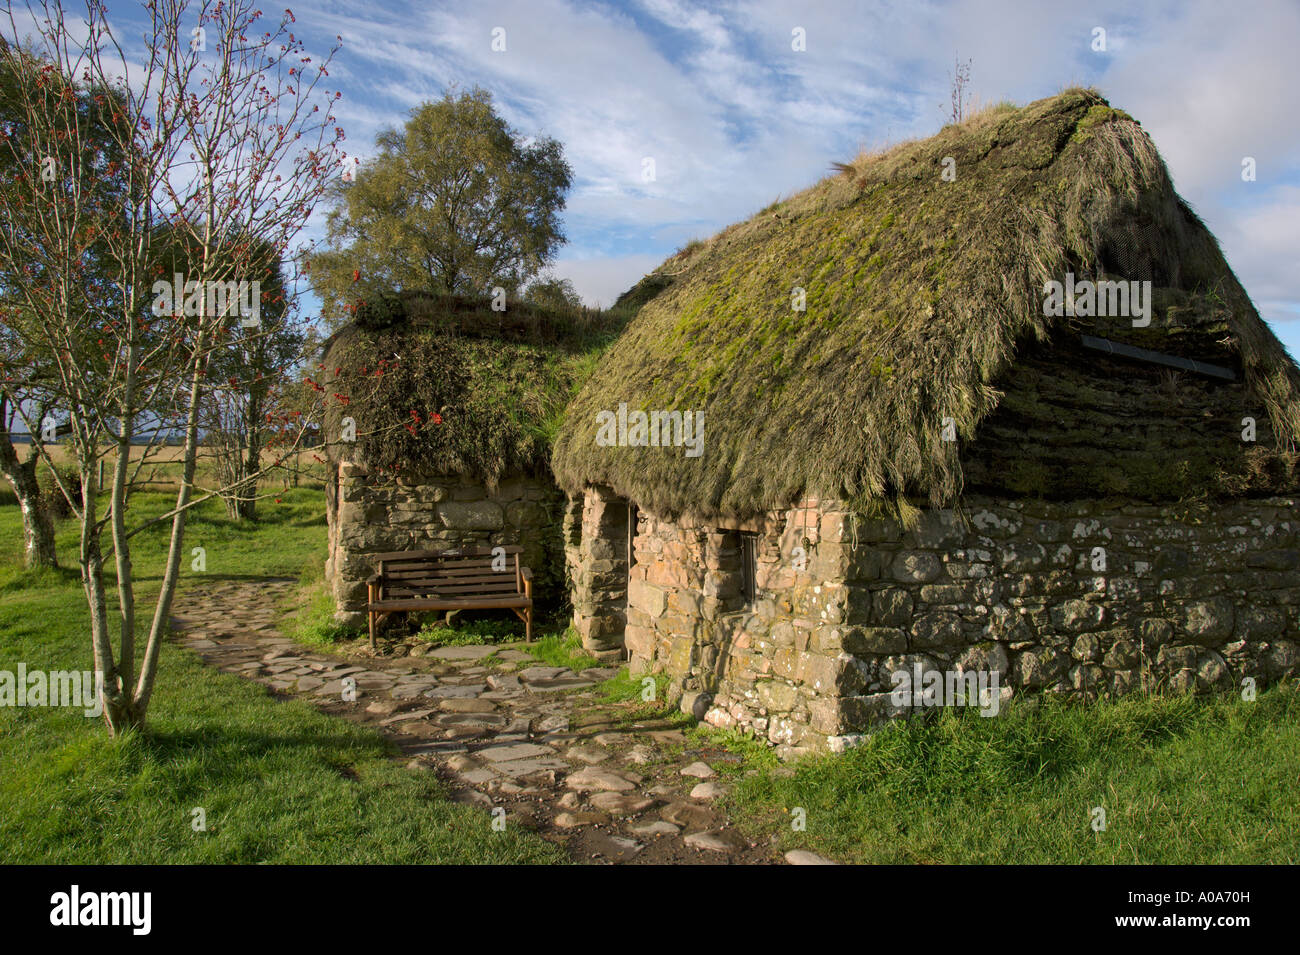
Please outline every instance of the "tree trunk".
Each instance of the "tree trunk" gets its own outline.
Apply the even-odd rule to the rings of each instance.
[[[58,568],[58,564],[54,534],[54,523],[48,506],[38,493],[34,501],[20,495],[19,502],[22,515],[25,544],[24,551],[26,566],[30,568]]]
[[[261,455],[263,440],[261,417],[263,412],[264,401],[260,393],[255,391],[250,397],[247,415],[243,423],[246,436],[246,446],[240,449],[244,454],[242,467],[245,475],[258,475],[261,469]],[[256,510],[258,486],[257,478],[253,477],[240,500],[241,518],[251,521],[256,520]]]
[[[7,434],[0,441],[0,470],[13,488],[21,511],[24,536],[25,565],[30,568],[45,567],[54,568],[58,566],[54,538],[54,524],[49,503],[43,498],[35,474],[37,459],[34,455],[26,461],[21,461]]]
[[[145,715],[143,709],[133,701],[125,699],[119,701],[105,700],[103,713],[110,736],[117,737],[130,730],[142,729],[145,722]]]

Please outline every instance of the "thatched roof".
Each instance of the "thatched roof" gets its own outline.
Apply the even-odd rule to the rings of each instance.
[[[1071,90],[1021,108],[998,106],[927,139],[858,158],[839,173],[673,257],[634,290],[644,305],[569,406],[551,461],[561,485],[572,491],[597,482],[660,512],[747,515],[813,494],[859,501],[919,495],[936,504],[952,500],[962,489],[961,450],[998,403],[1020,346],[1045,341],[1074,323],[1043,316],[1044,283],[1066,275],[1152,281],[1155,308],[1147,330],[1100,329],[1101,333],[1154,348],[1171,327],[1221,328],[1278,440],[1291,445],[1300,437],[1300,371],[1260,318],[1205,227],[1175,193],[1166,168],[1140,124],[1092,91]],[[704,453],[691,458],[681,448],[609,447],[596,442],[599,412],[628,409],[704,411]],[[806,311],[792,310],[793,288],[806,290]],[[954,422],[959,441],[943,441],[943,419]]]
[[[407,291],[358,307],[357,317],[324,343],[318,386],[326,391],[325,433],[336,442],[345,416],[355,419],[356,446],[334,445],[335,451],[375,471],[465,475],[492,485],[507,475],[546,473],[553,438],[565,407],[601,352],[617,334],[625,320],[619,313],[584,310],[563,313],[512,302],[504,312],[493,311],[490,302]]]

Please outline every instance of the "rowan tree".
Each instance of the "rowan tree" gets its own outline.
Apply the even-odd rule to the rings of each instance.
[[[59,75],[49,60],[29,48],[0,39],[0,215],[7,227],[6,255],[0,257],[0,308],[7,317],[0,330],[0,471],[14,490],[22,518],[26,565],[57,567],[53,515],[59,502],[42,491],[37,472],[47,435],[67,422],[51,417],[61,412],[54,387],[55,364],[38,327],[40,316],[23,306],[20,288],[24,283],[41,281],[51,264],[40,238],[48,225],[38,220],[51,206],[32,202],[37,189],[58,189],[58,170],[75,166],[87,172],[87,181],[81,184],[81,203],[99,219],[109,221],[125,190],[123,147],[131,142],[123,130],[113,130],[114,117],[122,115],[120,99],[112,88],[72,84]],[[103,308],[112,306],[104,244],[88,229],[75,244],[88,307]],[[75,123],[75,134],[50,138],[30,125],[31,111],[24,97],[39,87],[52,96],[70,93],[66,116]]]
[[[292,243],[340,167],[342,130],[336,127],[324,81],[335,49],[318,62],[295,34],[290,10],[267,25],[249,0],[155,0],[144,5],[149,18],[143,65],[124,54],[109,24],[106,6],[92,2],[71,28],[58,2],[30,2],[23,25],[44,65],[39,72],[20,71],[18,97],[28,141],[19,163],[41,157],[42,168],[27,168],[0,227],[0,256],[31,264],[13,271],[4,323],[36,337],[33,348],[50,359],[48,369],[31,364],[5,368],[8,378],[30,384],[37,376],[67,418],[69,446],[81,475],[80,495],[71,502],[80,527],[79,560],[88,607],[95,668],[104,674],[104,715],[113,734],[144,724],[181,567],[187,513],[205,497],[195,494],[203,406],[212,389],[214,356],[252,316],[237,313],[213,291],[256,279],[258,249],[272,248],[293,262]],[[180,440],[181,472],[174,505],[160,518],[129,521],[127,506],[151,449]],[[162,520],[171,524],[163,570],[137,655],[137,607],[130,546],[135,535]],[[99,155],[87,148],[86,98],[104,111],[120,167],[99,169]],[[179,288],[161,273],[159,235],[180,236],[193,256]],[[11,50],[20,44],[20,27],[10,7],[5,37]],[[119,178],[115,203],[103,202],[103,176]],[[102,489],[95,468],[102,456],[111,471]],[[305,434],[305,422],[285,422],[283,428]],[[105,568],[112,566],[116,594],[110,594]],[[53,178],[39,175],[53,157]],[[160,288],[172,293],[160,309]]]

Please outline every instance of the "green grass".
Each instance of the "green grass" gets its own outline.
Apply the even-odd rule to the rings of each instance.
[[[78,709],[0,707],[0,863],[509,863],[562,861],[557,849],[512,825],[497,833],[483,811],[448,802],[433,773],[408,771],[382,736],[293,700],[277,700],[256,684],[205,667],[194,654],[168,643],[161,653],[156,691],[146,732],[109,740],[101,720],[85,718]],[[30,573],[20,568],[18,512],[4,507],[0,512],[0,668],[90,669],[87,612],[75,572]],[[192,524],[185,546],[207,548],[207,574],[185,572],[183,586],[203,578],[295,575],[325,552],[325,529],[321,491],[300,488],[265,506],[263,522],[245,527],[226,520],[219,501],[204,506]],[[140,535],[134,555],[142,599],[156,591],[165,528]],[[76,525],[64,523],[57,534],[62,562],[75,565]],[[161,511],[167,497],[142,494],[132,509],[139,514]],[[191,828],[196,807],[206,812],[207,831]]]
[[[632,676],[627,667],[622,667],[616,675],[601,686],[602,694],[607,702],[618,703],[633,701],[652,702],[665,700],[670,681],[666,673]],[[648,687],[647,680],[653,685],[649,700],[646,699]]]
[[[292,638],[304,644],[326,648],[338,643],[357,639],[365,635],[362,629],[338,625],[334,620],[336,605],[334,598],[323,580],[322,569],[317,565],[304,570],[300,578],[300,586],[288,599],[285,606],[286,618],[282,624],[283,631]]]
[[[627,667],[622,667],[615,676],[602,684],[600,688],[605,703],[621,705],[616,712],[619,721],[624,724],[655,721],[684,726],[694,725],[694,720],[680,711],[676,704],[669,701],[668,691],[671,681],[665,673],[632,676]],[[651,688],[645,681],[652,681],[652,692],[648,693]],[[636,704],[628,707],[620,704]]]
[[[509,643],[519,640],[522,624],[516,619],[489,619],[477,618],[465,619],[455,618],[450,626],[437,618],[425,621],[417,635],[434,646],[473,645]]]
[[[532,643],[523,645],[523,649],[545,664],[556,667],[565,667],[578,671],[602,665],[598,661],[583,650],[580,637],[571,627],[559,633],[544,635]]]
[[[736,763],[717,761],[713,768],[723,777],[732,777],[756,770],[760,772],[777,770],[780,766],[775,750],[763,742],[734,729],[721,729],[700,723],[688,730],[687,735],[690,747],[715,747],[724,749],[742,758]]]
[[[1133,697],[1086,707],[1046,701],[1040,706],[1007,706],[996,719],[954,709],[891,726],[848,754],[806,760],[790,771],[764,772],[741,781],[728,799],[735,819],[754,833],[778,834],[782,849],[808,848],[841,861],[872,863],[1092,863],[1116,864],[1294,863],[1300,860],[1300,802],[1294,798],[1300,759],[1300,702],[1293,684],[1271,688],[1251,704],[1234,697]],[[1106,831],[1094,832],[1090,824],[1095,806],[1106,810]],[[806,832],[792,831],[792,809],[806,810]]]

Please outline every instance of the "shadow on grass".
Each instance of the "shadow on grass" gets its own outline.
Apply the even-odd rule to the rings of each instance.
[[[13,592],[26,593],[46,587],[65,587],[69,585],[79,585],[81,579],[79,569],[65,567],[20,570],[7,580],[0,584],[0,593],[9,593]]]
[[[114,747],[126,760],[130,775],[152,772],[151,767],[170,767],[186,777],[188,785],[225,785],[247,775],[254,766],[259,774],[264,767],[277,764],[277,760],[290,759],[299,771],[329,769],[354,782],[361,781],[356,767],[385,763],[401,754],[394,742],[356,726],[324,725],[318,728],[294,726],[281,730],[223,725],[214,722],[188,728],[149,724],[142,730],[129,731],[113,741]]]

